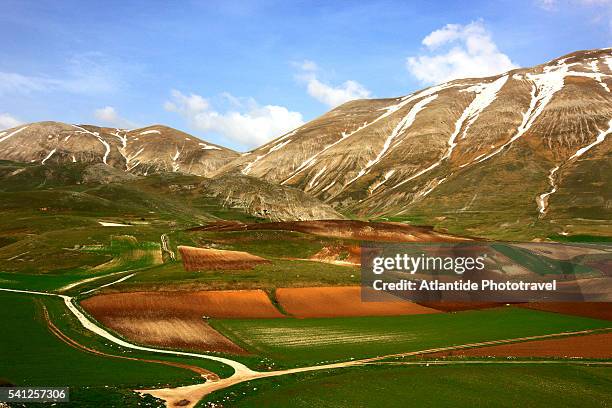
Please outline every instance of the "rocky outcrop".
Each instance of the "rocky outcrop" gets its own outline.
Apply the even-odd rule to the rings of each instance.
[[[205,181],[201,186],[205,195],[219,198],[223,203],[229,207],[241,208],[251,215],[276,221],[339,219],[345,218],[328,205],[298,189],[280,185],[238,173],[229,173],[222,176]]]

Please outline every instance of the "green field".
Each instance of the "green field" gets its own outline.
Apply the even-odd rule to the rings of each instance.
[[[197,406],[205,407],[207,403],[218,402],[225,406],[242,407],[297,408],[325,407],[336,408],[394,407],[401,408],[409,406],[422,407],[604,407],[612,405],[612,369],[600,367],[582,367],[566,365],[535,365],[521,366],[499,365],[478,365],[474,366],[383,367],[354,368],[323,372],[299,374],[246,383],[212,394]]]
[[[313,319],[289,319],[211,320],[212,326],[253,353],[265,355],[282,366],[311,365],[337,361],[377,356],[492,340],[506,339],[596,328],[610,328],[610,323],[606,321],[550,313],[512,307],[505,307],[495,309],[426,315],[387,317],[331,318]]]
[[[0,339],[0,359],[2,367],[1,378],[6,382],[20,386],[70,386],[74,401],[79,401],[81,395],[101,399],[108,386],[123,397],[131,398],[129,390],[140,387],[153,387],[193,383],[199,379],[197,374],[183,369],[157,364],[103,357],[83,352],[68,345],[57,338],[49,331],[42,315],[42,300],[19,294],[9,294],[2,292],[0,296],[0,320],[5,328]],[[43,304],[53,307],[52,302],[46,299]]]

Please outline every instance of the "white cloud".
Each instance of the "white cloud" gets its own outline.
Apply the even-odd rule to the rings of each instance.
[[[259,106],[253,98],[238,98],[228,93],[221,95],[226,99],[230,100],[233,106],[231,110],[220,112],[214,109],[207,99],[197,94],[186,95],[174,89],[171,93],[171,99],[164,104],[166,111],[177,112],[187,119],[193,128],[203,132],[210,132],[215,133],[249,147],[253,147],[261,145],[272,139],[300,126],[304,123],[301,113],[290,111],[286,107],[273,105]]]
[[[517,67],[508,56],[499,51],[481,20],[467,25],[449,24],[440,29],[434,31],[425,37],[422,42],[429,52],[434,54],[407,58],[407,67],[410,73],[423,83],[428,84],[435,84],[445,82],[453,79],[475,77],[484,77],[498,74]],[[432,52],[440,51],[436,54]]]
[[[21,121],[11,115],[7,113],[0,113],[0,130],[12,128],[21,125],[22,123]]]
[[[292,64],[297,67],[301,72],[297,77],[300,81],[306,83],[308,94],[317,100],[333,108],[346,102],[357,99],[363,99],[371,96],[371,92],[361,84],[352,80],[348,80],[337,86],[330,85],[319,80],[317,73],[320,70],[315,62],[309,60],[305,60],[299,63]]]
[[[316,78],[312,78],[308,80],[307,90],[309,94],[317,100],[331,107],[335,107],[351,100],[367,98],[371,95],[370,91],[356,81],[349,80],[344,82],[342,85],[335,87],[323,83]]]
[[[78,94],[95,94],[115,92],[122,84],[119,73],[133,70],[133,67],[123,64],[119,64],[98,53],[86,53],[74,56],[65,62],[60,70],[54,75],[32,75],[15,72],[6,72],[0,71],[0,94],[9,93],[16,93],[27,94],[35,92],[42,92],[61,91]]]
[[[111,106],[107,106],[102,108],[96,109],[94,112],[94,116],[97,120],[101,121],[103,125],[115,127],[120,128],[133,128],[137,126],[134,123],[120,116],[116,109]]]

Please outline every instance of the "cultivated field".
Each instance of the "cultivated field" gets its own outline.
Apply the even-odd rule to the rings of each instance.
[[[544,357],[577,358],[608,359],[612,358],[612,333],[603,333],[599,334],[595,334],[543,340],[536,340],[516,343],[485,347],[468,349],[427,355],[427,357],[448,356],[489,357]]]
[[[276,290],[276,297],[283,310],[295,317],[302,318],[325,317],[372,316],[388,316],[421,314],[438,313],[438,311],[427,307],[401,300],[380,302],[364,302],[361,298],[361,287],[357,286],[349,287],[326,287],[304,288],[280,288]]]
[[[506,365],[432,366],[412,367],[392,366],[374,366],[294,375],[246,383],[211,395],[205,400],[237,408],[258,407],[283,408],[351,408],[380,407],[403,408],[407,406],[424,407],[505,407],[510,408],[526,406],[533,407],[604,407],[612,405],[610,386],[612,382],[612,369],[605,367],[578,367],[567,365],[531,365],[518,366]]]
[[[252,291],[153,292],[118,293],[95,296],[82,301],[82,306],[100,322],[126,337],[139,343],[158,346],[210,351],[216,351],[243,354],[243,350],[205,323],[204,317],[231,318],[274,318],[283,316],[272,304],[265,292],[256,290]]]
[[[269,261],[256,255],[241,251],[234,251],[205,248],[199,248],[187,246],[178,246],[185,270],[189,271],[208,270],[230,270],[251,269],[256,265],[264,263],[269,263]]]
[[[189,349],[203,351],[227,352],[237,354],[245,354],[243,350],[205,323],[202,318],[166,318],[132,317],[118,317],[114,318],[103,318],[104,325],[121,334],[127,338],[138,343],[169,348]]]
[[[219,318],[274,318],[283,316],[272,304],[266,293],[260,290],[227,290],[229,291],[165,292],[137,292],[104,294],[91,297],[82,301],[82,306],[95,316],[140,316],[163,317],[188,316],[205,316]]]
[[[281,365],[290,366],[369,357],[455,345],[588,329],[609,327],[609,322],[581,317],[569,316],[511,307],[459,312],[450,314],[442,313],[410,316],[294,319],[251,319],[247,320],[231,319],[212,319],[212,326],[248,351],[269,357]]]
[[[608,302],[541,302],[537,303],[533,303],[523,304],[519,306],[530,309],[577,316],[581,316],[612,321],[612,303]]]

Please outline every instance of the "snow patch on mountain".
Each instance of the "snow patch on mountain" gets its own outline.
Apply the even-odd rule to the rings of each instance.
[[[364,168],[359,171],[357,175],[346,183],[343,189],[370,171],[370,169],[382,159],[389,149],[392,143],[398,136],[406,131],[413,124],[417,114],[427,106],[427,105],[438,97],[437,93],[426,97],[415,104],[410,110],[407,115],[402,118],[387,138],[381,150],[374,159],[368,161]]]
[[[0,142],[2,142],[19,133],[28,128],[28,126],[24,126],[12,132],[7,135],[3,136],[0,137]],[[3,135],[7,132],[3,132],[2,135]]]
[[[102,143],[105,148],[105,152],[102,159],[104,164],[108,164],[107,160],[110,153],[110,145],[102,138],[100,136],[98,132],[93,132],[86,130],[86,129],[79,126],[73,124],[72,126],[80,130],[76,131],[76,133],[82,133],[92,135],[97,138],[100,143]]]
[[[46,161],[50,159],[56,151],[58,149],[53,148],[41,162],[43,165],[47,162]]]
[[[597,137],[595,141],[588,145],[580,149],[571,156],[568,160],[572,160],[577,158],[581,156],[589,150],[601,143],[602,143],[609,134],[612,133],[612,118],[608,123],[608,129],[604,130],[601,130]]]
[[[220,150],[222,149],[218,147],[213,145],[209,145],[205,143],[201,143],[200,141],[199,145],[202,146],[202,150]],[[187,140],[189,140],[188,138]]]

